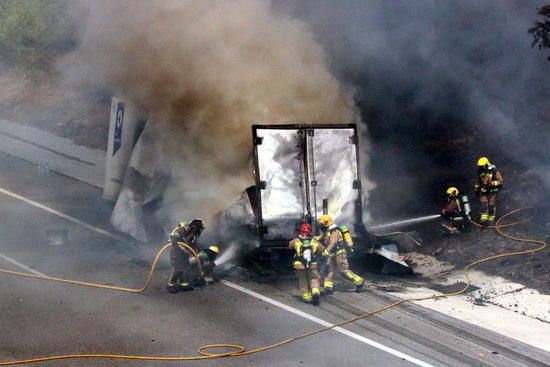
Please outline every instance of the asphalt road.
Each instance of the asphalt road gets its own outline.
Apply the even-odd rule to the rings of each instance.
[[[323,323],[336,323],[390,303],[391,299],[381,292],[369,290],[361,294],[340,292],[324,299],[320,308],[299,302],[295,279],[281,279],[275,282],[260,283],[241,278],[226,278],[222,283],[185,293],[169,294],[164,289],[169,269],[165,258],[150,289],[143,294],[131,294],[21,278],[0,274],[0,361],[64,354],[97,353],[130,354],[157,356],[191,356],[200,345],[214,343],[233,343],[253,348],[280,341],[305,332],[320,328]],[[542,366],[550,364],[550,354],[516,341],[415,305],[405,305],[346,326],[340,331],[329,331],[251,356],[196,362],[146,362],[111,360],[74,360],[43,363],[43,366],[163,366],[171,365],[250,366]],[[20,271],[26,266],[40,273],[79,280],[139,288],[144,281],[149,261],[159,247],[139,245],[127,240],[116,240],[5,193],[0,193],[0,267]],[[0,188],[17,194],[94,226],[107,230],[112,205],[102,200],[98,189],[52,172],[40,172],[35,166],[0,153]],[[68,230],[70,240],[63,247],[47,245],[46,230],[64,228]]]

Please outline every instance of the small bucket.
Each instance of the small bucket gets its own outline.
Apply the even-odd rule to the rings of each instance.
[[[47,239],[48,243],[48,245],[53,246],[62,246],[66,244],[68,239],[68,229],[64,228],[57,228],[53,229],[48,229],[46,232]]]

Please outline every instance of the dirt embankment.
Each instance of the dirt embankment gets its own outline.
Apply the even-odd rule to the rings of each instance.
[[[492,229],[486,228],[482,229],[474,227],[471,232],[452,236],[436,233],[438,229],[431,228],[432,237],[425,236],[424,246],[418,250],[421,254],[434,256],[437,260],[452,264],[455,269],[462,269],[472,261],[496,254],[521,251],[539,246],[540,245],[515,241],[502,237]],[[499,258],[476,266],[476,270],[480,270],[492,275],[501,277],[515,283],[519,283],[529,288],[535,289],[544,294],[550,294],[550,274],[546,268],[550,262],[550,251],[546,249],[532,254]],[[533,220],[512,228],[506,228],[504,231],[518,237],[539,239],[548,242],[550,237],[548,233],[549,223],[546,212],[539,212]],[[416,271],[427,276],[432,271],[418,262]],[[438,226],[434,222],[433,227]]]
[[[504,176],[504,186],[497,203],[497,215],[503,215],[517,208],[532,207],[537,210],[536,216],[528,222],[503,230],[515,236],[538,239],[548,242],[550,231],[550,193],[538,167],[527,167],[506,150],[506,145],[493,145],[474,130],[468,138],[461,139],[453,134],[442,134],[419,148],[434,158],[430,161],[422,161],[413,171],[418,172],[416,177],[406,171],[383,171],[384,165],[374,166],[375,180],[380,187],[371,193],[372,214],[379,224],[397,219],[438,213],[444,206],[444,193],[448,186],[455,186],[469,196],[472,207],[472,218],[478,221],[480,209],[479,200],[473,192],[476,170],[476,160],[482,155],[487,155]],[[441,219],[399,230],[417,230],[425,245],[418,250],[421,254],[433,256],[438,260],[449,264],[456,270],[462,269],[470,262],[490,255],[523,250],[537,245],[509,240],[499,235],[492,229],[473,227],[471,232],[453,236],[444,235],[439,226]],[[545,294],[550,294],[550,272],[546,269],[550,263],[550,248],[535,254],[502,258],[479,265],[477,269],[535,289]],[[416,265],[415,271],[422,274],[444,274],[452,269],[431,269],[430,261],[423,265],[421,258]],[[527,210],[504,221],[515,221],[531,214]],[[387,212],[392,213],[388,218],[383,217]]]

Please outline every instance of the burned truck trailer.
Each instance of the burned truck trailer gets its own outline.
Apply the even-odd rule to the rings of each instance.
[[[302,223],[310,223],[316,231],[317,219],[324,213],[331,215],[337,223],[349,226],[356,237],[356,243],[363,244],[365,239],[365,231],[362,219],[362,189],[360,175],[359,153],[357,128],[356,124],[336,124],[332,125],[312,124],[298,125],[253,125],[254,169],[256,184],[255,213],[260,247],[288,247],[288,241],[295,237],[297,226]]]
[[[363,196],[361,180],[359,152],[359,141],[356,124],[290,124],[286,125],[253,125],[252,130],[255,185],[248,188],[230,205],[215,217],[213,226],[217,232],[214,240],[228,247],[227,256],[245,256],[251,252],[272,254],[275,249],[286,249],[290,240],[296,237],[298,226],[303,223],[311,223],[315,232],[319,231],[317,220],[324,214],[330,214],[337,224],[348,226],[351,230],[357,254],[372,254],[380,258],[379,264],[390,262],[399,267],[411,269],[398,253],[403,248],[394,237],[386,238],[368,233],[363,221]]]

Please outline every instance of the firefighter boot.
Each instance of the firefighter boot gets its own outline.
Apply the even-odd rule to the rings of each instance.
[[[352,282],[355,287],[355,291],[357,292],[361,292],[365,283],[364,279],[350,270],[348,269],[342,273],[343,276],[351,282]]]
[[[494,224],[496,217],[496,206],[494,205],[489,204],[488,209],[488,218],[487,220],[488,224],[493,225],[495,225]]]
[[[488,225],[489,215],[488,213],[482,213],[480,219],[480,223],[483,225]]]
[[[333,288],[333,283],[334,282],[325,280],[323,286],[323,294],[328,295],[330,295],[334,293]]]
[[[459,230],[455,227],[451,225],[445,223],[441,224],[441,226],[444,230],[445,232],[446,233],[453,235],[451,234],[458,234],[459,232]]]
[[[302,300],[306,303],[312,303],[313,299],[312,294],[309,292],[302,294]]]
[[[312,304],[316,306],[319,306],[320,302],[320,292],[319,288],[312,288],[311,295],[312,293]]]
[[[176,286],[177,287],[177,291],[189,291],[193,290],[193,287],[190,283],[182,281],[179,281]]]
[[[194,285],[198,287],[201,287],[207,285],[206,278],[207,277],[196,277],[194,280]]]
[[[182,272],[181,271],[177,271],[173,269],[170,276],[167,287],[168,292],[173,293],[177,293],[178,289],[177,287],[179,278],[182,274]]]
[[[176,283],[170,282],[169,280],[167,287],[168,292],[169,292],[173,294],[177,293],[178,290],[177,289]]]
[[[362,279],[360,284],[356,285],[355,288],[355,292],[362,292],[364,289],[365,281]]]

